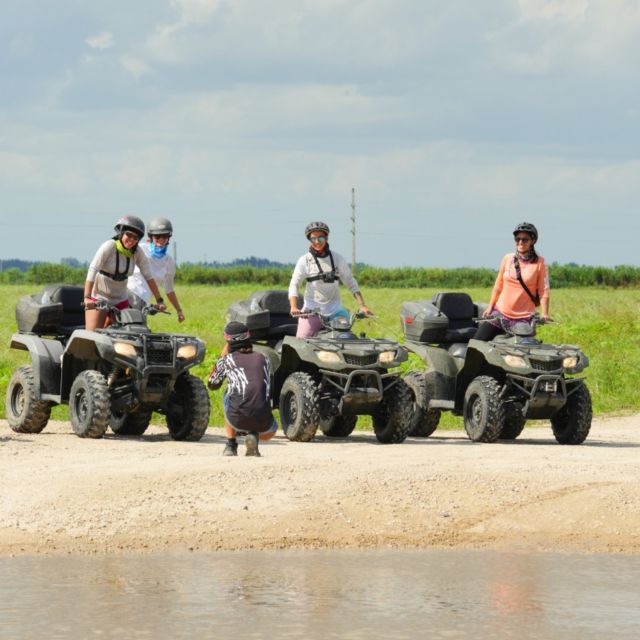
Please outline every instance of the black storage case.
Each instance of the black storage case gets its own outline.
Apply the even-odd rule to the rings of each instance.
[[[443,341],[446,335],[449,324],[449,320],[432,302],[424,300],[406,302],[402,305],[401,312],[401,324],[405,338],[414,342],[431,343],[437,343]]]

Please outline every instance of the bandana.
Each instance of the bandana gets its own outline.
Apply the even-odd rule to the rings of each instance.
[[[133,249],[127,249],[122,243],[120,237],[115,240],[115,245],[118,252],[122,255],[127,258],[133,258],[133,256],[137,247],[137,243]]]
[[[322,252],[319,251],[315,249],[313,245],[310,246],[309,251],[314,257],[324,257],[330,253],[329,247],[329,243],[325,243]]]
[[[161,258],[166,255],[169,244],[168,242],[163,245],[157,245],[151,241],[149,243],[151,257],[156,258]]]

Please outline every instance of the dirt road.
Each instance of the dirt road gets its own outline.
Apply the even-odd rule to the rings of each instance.
[[[514,443],[474,444],[458,431],[437,431],[429,440],[410,439],[400,445],[378,445],[372,433],[357,433],[347,440],[330,441],[322,437],[311,443],[292,443],[280,435],[262,447],[263,458],[222,458],[223,439],[221,430],[211,429],[200,443],[171,442],[164,427],[153,427],[141,438],[79,439],[67,423],[50,423],[40,435],[15,434],[0,420],[0,555],[31,553],[108,553],[176,549],[312,548],[323,547],[474,547],[640,553],[640,416],[595,420],[589,439],[582,447],[556,445],[549,425],[530,428]]]

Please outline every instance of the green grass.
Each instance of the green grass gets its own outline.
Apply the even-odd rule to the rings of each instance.
[[[637,392],[640,381],[640,321],[637,314],[638,300],[632,290],[582,288],[552,290],[551,313],[557,323],[539,328],[539,337],[546,342],[562,342],[578,344],[590,357],[590,365],[585,371],[596,414],[629,414],[640,410],[640,396]],[[204,363],[191,370],[204,381],[224,343],[222,334],[227,308],[231,302],[245,298],[253,291],[262,288],[249,284],[232,286],[180,285],[178,292],[187,320],[180,326],[175,316],[158,315],[149,319],[150,326],[157,331],[179,332],[196,335],[206,342],[207,354]],[[360,322],[357,329],[375,337],[391,337],[402,341],[399,313],[402,301],[429,299],[436,289],[392,289],[372,288],[364,291],[366,301],[376,314],[377,319]],[[6,387],[14,368],[30,361],[27,352],[9,349],[11,335],[16,329],[14,308],[19,297],[40,290],[39,285],[0,285],[3,302],[0,313],[0,413],[4,416]],[[222,391],[210,393],[212,402],[211,425],[222,426]],[[488,301],[490,290],[485,288],[465,289],[476,301]],[[442,426],[460,428],[462,420],[447,413],[443,415]],[[67,419],[67,407],[55,407],[52,415],[54,419]],[[404,369],[420,368],[421,364],[416,357],[411,357]],[[346,292],[342,297],[347,308],[355,308],[353,299]],[[360,417],[358,427],[370,426],[370,418]]]

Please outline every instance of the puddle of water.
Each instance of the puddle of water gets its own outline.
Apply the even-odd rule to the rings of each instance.
[[[432,550],[410,551],[337,551],[232,552],[122,556],[17,557],[0,559],[0,638],[199,638],[329,638],[354,639],[427,637],[431,639],[538,638],[549,640],[636,639],[640,625],[637,603],[640,595],[640,556],[507,553],[488,551]]]

